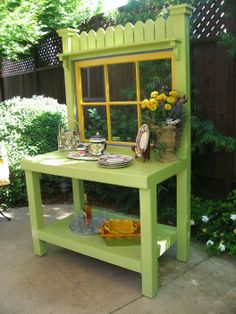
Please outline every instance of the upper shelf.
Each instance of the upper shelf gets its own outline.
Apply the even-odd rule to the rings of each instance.
[[[186,160],[180,160],[168,163],[162,163],[155,160],[147,161],[144,163],[139,160],[135,160],[132,165],[124,168],[114,169],[107,169],[99,167],[94,161],[80,161],[66,158],[66,152],[58,151],[27,158],[21,161],[22,169],[37,172],[85,180],[118,185],[136,188],[141,188],[148,189],[152,184],[157,184],[180,172],[186,168]],[[129,147],[117,146],[108,146],[107,151],[114,154],[128,154],[132,155],[131,149]]]

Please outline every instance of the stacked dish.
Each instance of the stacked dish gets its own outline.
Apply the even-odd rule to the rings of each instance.
[[[97,162],[100,167],[109,168],[120,168],[128,166],[132,163],[133,159],[133,157],[128,155],[104,155],[100,157],[99,157]]]

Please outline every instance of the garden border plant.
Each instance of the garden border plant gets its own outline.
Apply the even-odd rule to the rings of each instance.
[[[54,99],[41,96],[34,96],[31,98],[24,98],[16,97],[0,103],[0,142],[4,141],[6,145],[9,160],[10,172],[10,179],[11,183],[8,187],[0,189],[0,206],[5,208],[27,203],[26,188],[24,174],[20,167],[20,160],[27,156],[31,156],[55,150],[57,149],[57,141],[58,127],[65,122],[66,114],[66,110],[65,106],[61,105]],[[53,194],[58,193],[62,182],[64,179],[54,178],[50,176],[44,176],[42,179],[42,190],[45,197],[49,194]],[[57,184],[51,185],[55,180]]]

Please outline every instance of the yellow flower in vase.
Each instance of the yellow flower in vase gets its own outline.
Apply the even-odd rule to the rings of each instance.
[[[148,99],[144,99],[141,104],[141,108],[143,109],[148,108],[149,102],[149,100]]]
[[[173,97],[171,96],[167,98],[167,102],[171,104],[174,104],[176,101],[177,100]]]
[[[151,98],[155,98],[156,99],[157,98],[159,93],[157,91],[153,91],[150,95]]]
[[[158,95],[157,98],[158,101],[166,101],[167,97],[163,92],[162,94]]]
[[[158,105],[158,103],[156,99],[152,98],[151,100],[150,98],[148,109],[152,110],[150,111],[155,111],[157,109]]]
[[[177,95],[177,91],[173,90],[169,92],[169,95],[173,97],[176,97]]]
[[[171,110],[172,108],[173,107],[169,104],[165,104],[164,107],[165,110]]]

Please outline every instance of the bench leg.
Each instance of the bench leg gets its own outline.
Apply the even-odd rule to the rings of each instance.
[[[72,178],[72,184],[73,198],[74,208],[75,212],[79,212],[83,211],[84,201],[84,187],[83,180],[75,179]]]
[[[47,252],[47,246],[46,242],[39,239],[38,238],[37,234],[39,229],[43,228],[44,224],[43,215],[43,210],[41,197],[40,180],[40,174],[34,172],[28,171],[25,172],[26,179],[28,198],[29,207],[30,213],[31,226],[32,232],[33,246],[35,254],[41,256],[46,254]]]
[[[145,190],[140,188],[140,209],[141,231],[141,255],[142,293],[146,296],[152,298],[157,294],[158,284],[158,271],[157,273],[158,262],[157,260],[159,255],[158,250],[156,238],[157,214],[157,205],[156,190],[156,186],[154,186],[149,189]]]
[[[190,253],[190,174],[187,169],[177,175],[177,259],[185,262],[188,260]]]

